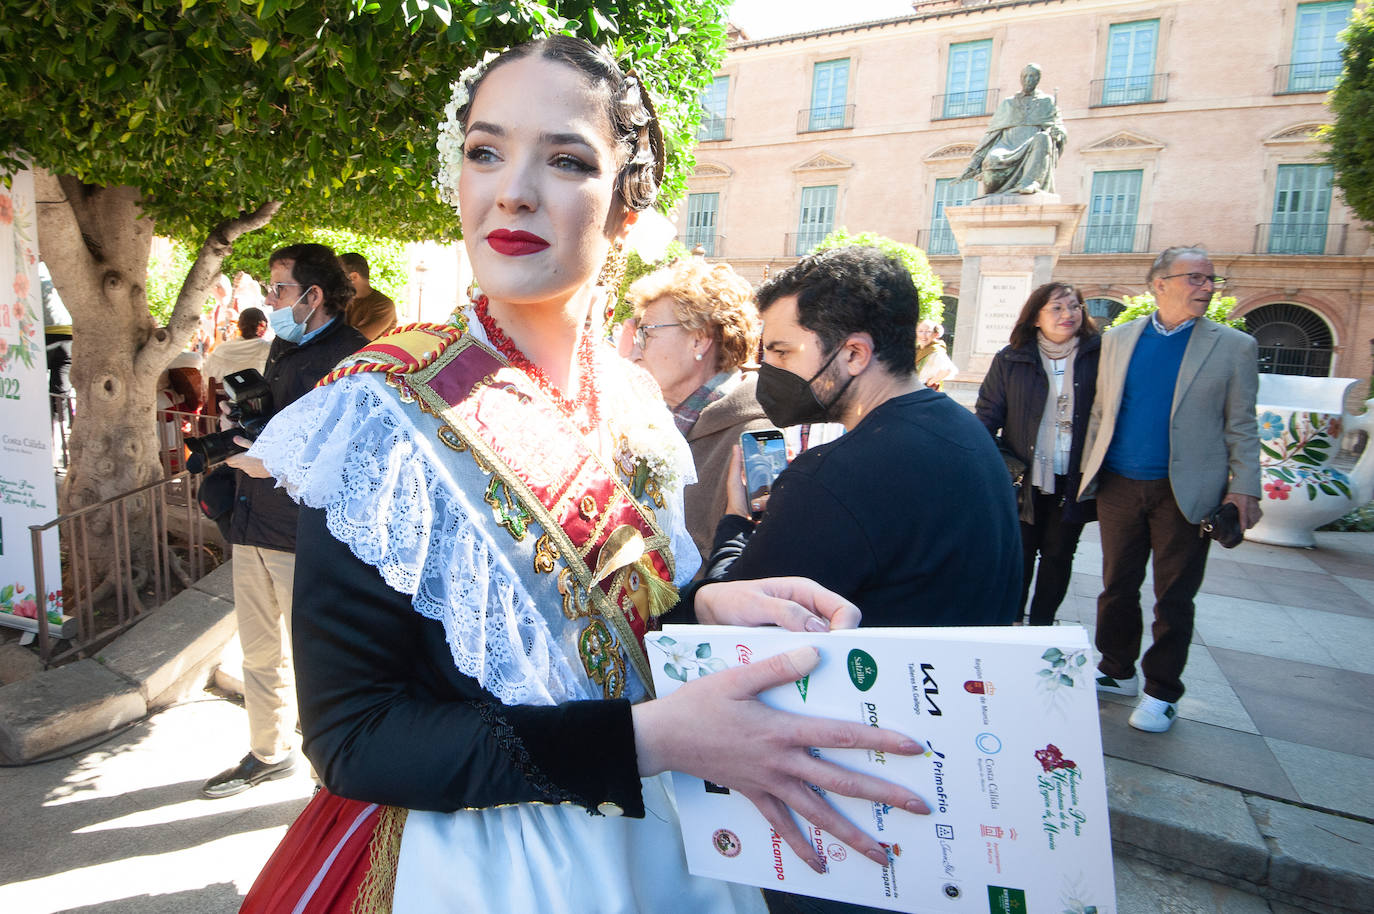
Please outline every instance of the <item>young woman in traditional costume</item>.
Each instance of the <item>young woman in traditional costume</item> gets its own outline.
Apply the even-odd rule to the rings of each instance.
[[[461,201],[463,235],[482,294],[447,325],[411,325],[379,339],[273,422],[251,452],[304,505],[298,541],[293,631],[305,750],[325,784],[297,821],[245,900],[244,911],[604,912],[762,910],[758,891],[689,876],[665,771],[682,770],[748,795],[806,864],[822,866],[792,817],[793,811],[880,862],[885,852],[808,785],[925,813],[920,797],[890,783],[853,774],[812,756],[807,747],[854,746],[915,755],[924,747],[893,731],[781,713],[758,702],[757,692],[796,679],[814,667],[818,655],[808,648],[695,680],[665,699],[655,699],[640,639],[695,571],[695,551],[682,523],[682,486],[694,477],[689,454],[651,379],[600,342],[598,273],[612,246],[653,199],[662,176],[663,144],[648,96],[607,54],[579,40],[553,38],[517,47],[459,81],[441,133],[441,194]],[[857,624],[857,609],[809,581],[779,580],[706,585],[695,598],[700,621],[819,630]]]

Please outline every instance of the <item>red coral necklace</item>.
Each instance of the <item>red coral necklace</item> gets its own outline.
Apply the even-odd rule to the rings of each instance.
[[[475,314],[488,339],[510,364],[530,377],[548,398],[585,433],[596,426],[598,415],[598,399],[595,388],[594,362],[595,346],[590,332],[584,331],[579,347],[578,360],[581,388],[575,400],[567,398],[539,367],[529,360],[513,341],[504,333],[489,312],[489,298],[483,294],[473,302]]]

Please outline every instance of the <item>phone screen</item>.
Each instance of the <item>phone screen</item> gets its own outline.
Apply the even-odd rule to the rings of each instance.
[[[751,501],[770,493],[773,482],[787,465],[786,445],[781,431],[776,429],[741,433],[747,494]]]

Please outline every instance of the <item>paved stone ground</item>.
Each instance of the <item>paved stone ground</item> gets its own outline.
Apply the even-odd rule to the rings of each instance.
[[[1126,726],[1130,701],[1103,700],[1101,724],[1113,787],[1113,837],[1131,853],[1116,857],[1119,914],[1261,914],[1334,909],[1309,902],[1300,908],[1252,895],[1256,885],[1281,889],[1270,898],[1326,892],[1351,911],[1369,909],[1368,883],[1374,868],[1374,535],[1319,533],[1320,549],[1308,551],[1245,544],[1233,551],[1213,550],[1201,597],[1179,721],[1167,735],[1141,734]],[[0,769],[0,836],[0,912],[98,911],[107,914],[234,911],[258,870],[313,789],[307,772],[216,802],[198,798],[201,782],[241,758],[246,724],[240,706],[208,696],[140,721],[100,746],[29,767]],[[1092,627],[1101,564],[1095,526],[1089,526],[1080,549],[1073,588],[1060,620]]]

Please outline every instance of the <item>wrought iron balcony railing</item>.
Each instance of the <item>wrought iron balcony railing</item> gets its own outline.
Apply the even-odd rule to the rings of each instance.
[[[916,246],[925,251],[928,256],[957,255],[958,251],[957,243],[948,225],[946,224],[931,229],[918,231],[917,235]]]
[[[699,142],[726,141],[733,139],[734,117],[703,116],[696,137]]]
[[[1295,220],[1256,225],[1253,253],[1261,253],[1285,255],[1343,255],[1345,251],[1347,224],[1329,224],[1322,222]]]
[[[949,93],[932,97],[931,119],[935,120],[973,117],[991,114],[997,105],[1000,89],[988,89],[976,91]]]
[[[1090,107],[1097,107],[1164,102],[1167,97],[1168,73],[1157,73],[1136,76],[1116,77],[1094,80],[1090,81]]]
[[[703,249],[704,255],[708,257],[725,257],[725,237],[721,235],[711,234],[700,232],[689,232],[675,236],[676,240],[692,254],[698,245]]]
[[[797,132],[802,133],[853,128],[855,107],[853,104],[809,108],[800,110],[797,119]]]
[[[1343,69],[1342,61],[1338,59],[1322,61],[1275,66],[1275,80],[1274,95],[1320,92],[1326,92],[1333,88]]]
[[[1150,251],[1151,225],[1134,223],[1116,224],[1094,224],[1090,222],[1076,230],[1071,246],[1072,253],[1102,254],[1107,253],[1142,253]]]

